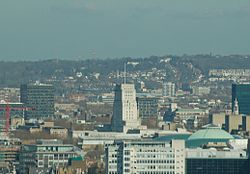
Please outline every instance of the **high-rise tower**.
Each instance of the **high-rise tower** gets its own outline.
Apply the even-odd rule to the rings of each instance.
[[[115,90],[115,98],[113,108],[113,114],[111,126],[112,126],[112,131],[119,132],[127,132],[127,130],[132,129],[138,129],[140,125],[139,115],[138,112],[136,100],[136,93],[135,89],[134,84],[119,84],[121,85],[116,85]]]
[[[240,114],[250,115],[250,84],[232,84],[232,112],[236,113],[235,112],[237,111]]]
[[[26,107],[32,108],[32,110],[26,111],[26,117],[29,118],[44,118],[53,117],[54,115],[54,89],[53,85],[36,83],[34,84],[27,84],[21,85],[20,91],[21,101],[25,106]]]

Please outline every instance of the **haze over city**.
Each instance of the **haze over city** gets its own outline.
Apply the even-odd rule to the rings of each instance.
[[[250,174],[250,9],[250,0],[0,0],[0,174]]]
[[[168,54],[174,54],[178,55],[187,54],[204,54],[212,52],[216,54],[221,54],[225,55],[234,54],[249,54],[250,37],[249,33],[250,27],[249,19],[250,13],[250,4],[248,0],[208,0],[128,0],[36,0],[1,0],[0,5],[0,60],[34,60],[60,58],[65,59],[117,58],[130,56],[131,57],[148,57],[152,55],[162,56]]]

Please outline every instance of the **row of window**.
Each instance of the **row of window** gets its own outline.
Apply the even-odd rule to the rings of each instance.
[[[171,163],[169,164],[173,164],[176,162],[173,160],[137,160],[137,163],[150,163],[159,164],[160,163],[167,164]]]
[[[167,154],[138,154],[134,157],[139,158],[174,158],[175,156],[171,154],[165,155]]]
[[[156,171],[151,172],[147,171],[146,172],[142,171],[144,172],[139,172],[139,174],[174,174],[174,171],[158,171],[154,172]]]

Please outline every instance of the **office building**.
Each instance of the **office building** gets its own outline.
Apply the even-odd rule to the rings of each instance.
[[[243,116],[242,119],[242,129],[247,132],[250,132],[250,117],[248,116]]]
[[[44,118],[53,117],[54,115],[54,89],[53,85],[52,85],[36,83],[34,84],[29,84],[21,85],[20,91],[21,97],[21,102],[25,104],[25,107],[27,107],[31,109],[31,110],[26,111],[26,117],[29,118]]]
[[[225,127],[225,117],[226,113],[222,112],[221,113],[217,113],[209,114],[209,123],[217,126],[223,128]]]
[[[250,84],[232,84],[232,112],[235,112],[235,108],[237,108],[239,113],[239,114],[243,114],[250,115]],[[238,108],[234,106],[237,105],[238,105]]]
[[[115,98],[113,108],[113,114],[111,122],[112,131],[119,132],[127,132],[127,130],[132,129],[138,129],[140,125],[139,115],[138,112],[136,100],[136,92],[133,84],[119,84],[121,85],[116,85],[115,90]]]
[[[249,165],[250,167],[248,156],[245,150],[239,149],[231,149],[227,147],[223,147],[222,143],[222,148],[216,148],[211,146],[210,148],[206,149],[187,149],[186,152],[186,174],[203,174],[201,173],[208,174],[249,174],[250,170]],[[218,147],[218,144],[215,145]]]
[[[198,118],[208,118],[208,112],[209,114],[208,110],[204,109],[194,108],[196,109],[185,109],[179,108],[172,112],[172,114],[173,118],[177,118],[181,120],[188,120],[188,119],[197,117]]]
[[[162,96],[163,95],[165,97],[174,97],[175,95],[175,89],[176,91],[175,86],[175,84],[171,82],[163,82]]]
[[[232,133],[232,131],[237,130],[242,130],[242,116],[240,115],[226,115],[225,118],[225,128],[224,128],[227,132]]]
[[[115,142],[112,144],[106,145],[105,153],[106,169],[106,174],[129,174],[133,173],[140,174],[152,174],[150,173],[159,174],[184,174],[185,168],[185,140],[173,140],[170,142],[144,141],[125,141]]]
[[[233,114],[219,113],[217,114],[211,114],[210,117],[210,123],[214,125],[216,125],[220,127],[230,133],[240,131],[250,132],[250,117],[246,115],[238,114],[239,115]]]
[[[0,173],[7,173],[11,171],[15,171],[19,164],[19,157],[21,146],[21,140],[19,139],[9,138],[5,137],[1,137],[0,140]]]
[[[158,98],[154,97],[142,96],[138,96],[136,99],[137,101],[139,113],[139,117],[143,119],[145,119],[153,117],[157,117],[158,115]]]
[[[20,173],[25,173],[25,174],[29,171],[34,170],[38,172],[39,171],[50,171],[52,167],[57,166],[57,167],[61,167],[66,166],[71,158],[77,157],[82,155],[82,151],[74,146],[70,144],[63,144],[61,140],[53,139],[47,140],[43,139],[41,140],[37,140],[36,144],[24,145],[22,146],[22,150],[20,156]]]

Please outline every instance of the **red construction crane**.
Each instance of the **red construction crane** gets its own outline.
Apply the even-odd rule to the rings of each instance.
[[[7,101],[6,103],[3,103],[6,105],[5,108],[0,108],[0,110],[5,110],[5,117],[6,119],[5,132],[7,136],[9,134],[10,124],[10,113],[12,110],[15,111],[20,110],[25,111],[30,110],[34,110],[34,109],[27,107],[11,107]]]

